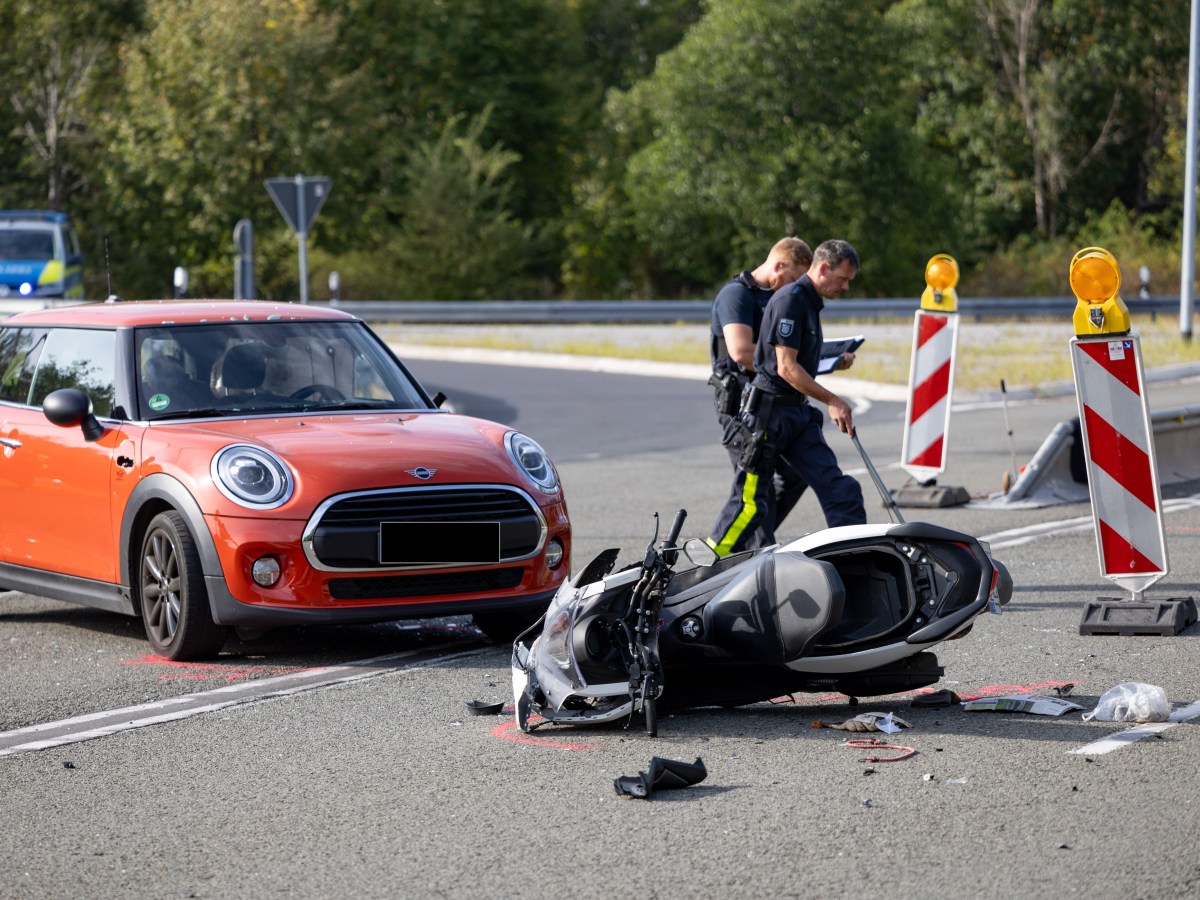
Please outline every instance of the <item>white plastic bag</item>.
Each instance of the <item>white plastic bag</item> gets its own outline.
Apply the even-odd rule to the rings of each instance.
[[[1128,682],[1117,685],[1106,692],[1099,698],[1096,708],[1082,716],[1085,721],[1093,720],[1124,722],[1163,722],[1169,718],[1172,708],[1164,690],[1159,686],[1135,682]]]

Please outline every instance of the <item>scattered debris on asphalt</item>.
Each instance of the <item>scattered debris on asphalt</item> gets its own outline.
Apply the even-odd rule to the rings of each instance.
[[[887,733],[897,733],[903,728],[911,727],[909,723],[897,717],[891,712],[886,713],[878,712],[866,712],[840,723],[826,723],[821,720],[815,720],[812,728],[827,728],[855,732],[866,732],[877,731]]]
[[[898,751],[898,755],[881,757],[873,754],[862,758],[862,761],[873,763],[894,762],[904,760],[916,755],[918,751],[912,747],[890,744],[882,740],[873,738],[865,738],[861,739],[848,739],[843,746],[856,749],[879,750],[887,750]]]
[[[680,788],[698,784],[707,777],[707,771],[700,756],[692,763],[653,757],[648,770],[635,776],[621,776],[614,780],[614,788],[618,796],[625,796],[639,799],[647,799],[656,790]]]
[[[476,699],[467,700],[465,704],[472,714],[477,715],[493,715],[498,714],[503,710],[504,702],[492,702]]]
[[[1082,717],[1086,722],[1091,720],[1123,722],[1167,722],[1172,710],[1172,706],[1163,688],[1156,685],[1134,682],[1126,682],[1115,686],[1107,691],[1098,699],[1097,706]]]
[[[939,690],[915,695],[910,703],[914,707],[927,707],[931,708],[952,706],[963,702],[961,697],[953,691],[946,689]]]
[[[1060,697],[1050,697],[1028,694],[1030,695],[1019,695],[1002,696],[981,698],[961,703],[964,709],[974,711],[1019,712],[1050,716],[1059,716],[1068,711],[1085,709],[1081,705]]]

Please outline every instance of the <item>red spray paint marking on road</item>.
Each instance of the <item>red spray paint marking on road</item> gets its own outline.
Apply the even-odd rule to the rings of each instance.
[[[492,728],[492,735],[501,739],[524,744],[570,750],[589,750],[593,749],[590,745],[582,744],[572,744],[554,741],[549,741],[533,738],[519,731],[519,727],[515,719]],[[541,717],[536,717],[530,721],[538,721]]]
[[[288,674],[307,670],[309,667],[252,666],[236,668],[219,664],[210,664],[174,661],[154,654],[147,654],[134,660],[123,661],[121,665],[152,665],[168,667],[177,671],[157,675],[160,681],[212,681],[217,680],[230,683],[244,679],[259,676]]]

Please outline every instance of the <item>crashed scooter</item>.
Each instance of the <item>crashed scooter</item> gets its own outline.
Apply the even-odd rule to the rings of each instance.
[[[605,550],[555,595],[544,618],[516,639],[511,659],[517,724],[526,732],[543,723],[592,724],[643,718],[647,734],[655,736],[659,709],[745,705],[799,692],[839,692],[855,697],[889,694],[934,685],[944,672],[931,648],[967,634],[982,612],[998,612],[1012,598],[1012,577],[982,541],[964,533],[924,522],[846,526],[817,531],[788,543],[718,558],[706,543],[696,539],[677,545],[686,514],[680,509],[665,540],[658,544],[658,526],[641,562],[614,573],[618,550]],[[694,565],[676,573],[681,554]]]

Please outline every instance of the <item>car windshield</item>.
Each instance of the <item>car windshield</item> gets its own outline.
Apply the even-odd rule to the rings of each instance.
[[[135,329],[135,348],[139,379],[139,409],[142,420],[308,411],[430,409],[430,403],[420,388],[365,325],[354,321],[270,321],[162,325]]]
[[[32,230],[0,229],[0,260],[35,261],[47,261],[54,259],[54,236],[50,230],[42,229]]]

